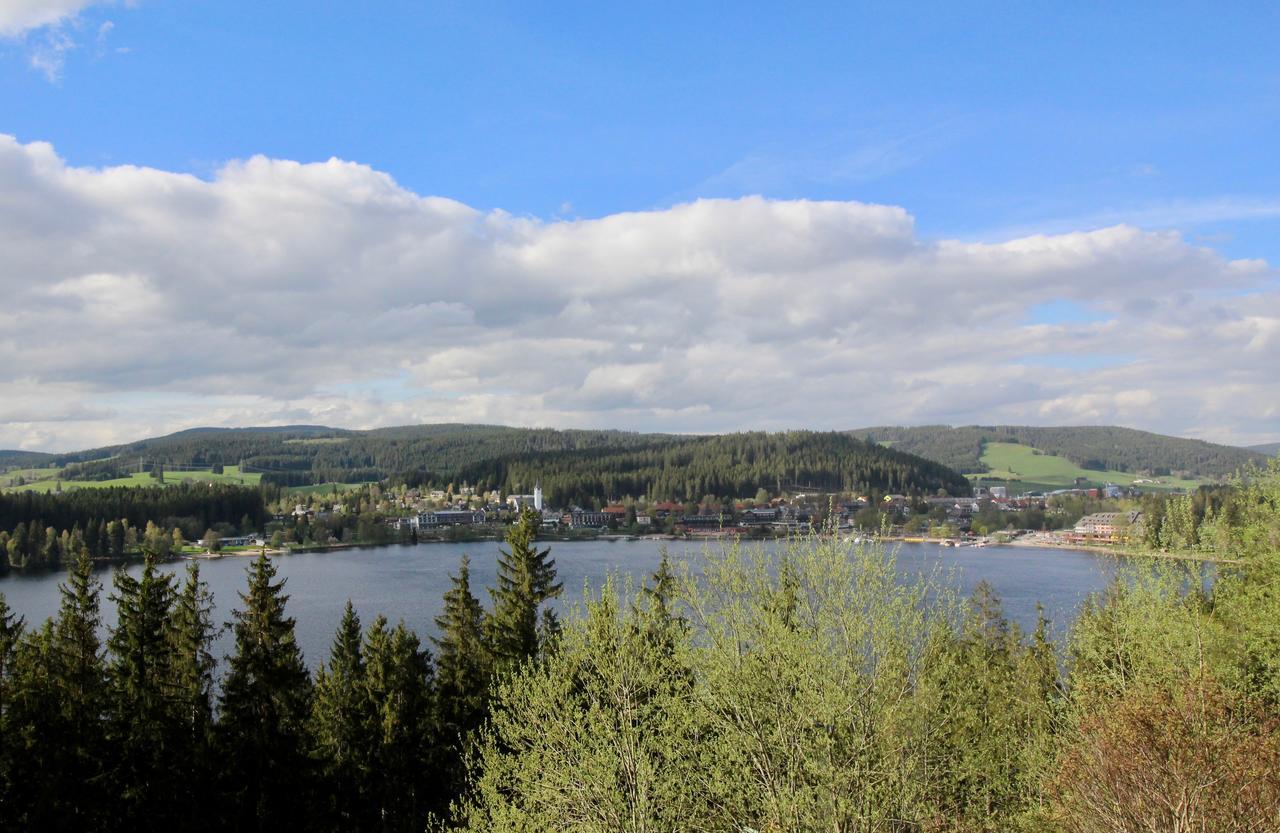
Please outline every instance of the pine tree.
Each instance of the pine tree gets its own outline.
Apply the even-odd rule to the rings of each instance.
[[[269,830],[299,826],[308,805],[309,774],[306,729],[310,709],[311,683],[294,635],[295,622],[284,613],[288,597],[283,593],[284,581],[274,582],[276,570],[265,556],[258,557],[248,570],[248,592],[240,595],[243,608],[234,612],[235,651],[228,660],[229,669],[221,698],[222,716],[219,729],[227,787],[240,817],[234,821],[240,829]]]
[[[325,780],[324,791],[330,798],[330,816],[334,829],[345,830],[357,828],[365,820],[374,728],[366,685],[361,623],[349,599],[330,652],[329,663],[318,670],[311,719],[314,742],[313,752],[319,763]]]
[[[538,655],[540,647],[553,638],[558,628],[556,617],[550,609],[543,610],[541,627],[539,621],[539,612],[543,605],[560,594],[563,585],[555,581],[555,561],[548,558],[550,549],[538,550],[534,544],[541,520],[537,512],[526,509],[507,533],[508,550],[500,550],[498,564],[497,587],[490,589],[494,604],[493,613],[486,622],[488,639],[498,670],[506,670]]]
[[[25,628],[25,620],[12,612],[3,593],[0,593],[0,726],[2,726],[8,700],[7,696],[11,683],[14,657]]]
[[[405,832],[422,829],[428,809],[443,810],[448,798],[436,774],[432,751],[435,746],[433,712],[434,693],[430,655],[420,647],[419,639],[401,622],[393,629],[388,628],[384,617],[379,616],[370,627],[365,643],[366,685],[371,710],[374,744],[371,789],[374,810],[383,830]]]
[[[465,783],[465,750],[486,715],[491,674],[491,662],[484,636],[484,611],[470,588],[469,557],[463,555],[457,575],[451,576],[451,586],[444,596],[444,611],[434,620],[440,636],[432,640],[436,648],[436,670],[441,776],[449,795],[459,795]]]
[[[186,813],[176,828],[192,830],[212,828],[214,819],[210,816],[212,787],[215,771],[213,748],[213,676],[216,665],[211,649],[218,632],[213,623],[213,600],[207,584],[201,580],[198,562],[188,564],[186,578],[175,600],[169,637],[172,647],[170,688],[174,706],[176,726],[173,757],[184,776],[175,789],[175,796]]]
[[[56,710],[43,725],[36,723],[28,748],[42,746],[47,757],[38,771],[45,773],[48,795],[36,806],[33,829],[46,823],[67,829],[92,830],[100,827],[107,805],[103,769],[107,756],[103,730],[107,698],[105,670],[98,633],[100,626],[100,584],[93,576],[92,563],[87,553],[81,553],[70,570],[66,583],[60,585],[62,600],[58,617],[47,632],[45,656],[41,658],[49,690],[36,696],[51,696]]]
[[[484,639],[484,610],[471,591],[469,557],[463,555],[457,575],[451,576],[451,586],[444,596],[444,611],[434,620],[440,636],[432,639],[436,649],[436,676],[441,705],[441,715],[445,732],[452,737],[466,734],[476,728],[483,714],[490,675],[488,651]]]
[[[17,770],[22,766],[20,757],[16,754],[15,745],[11,739],[17,737],[18,729],[10,720],[10,693],[13,687],[13,678],[15,674],[14,661],[25,627],[25,620],[12,612],[3,593],[0,593],[0,824],[12,830],[5,807],[8,803],[4,797],[11,794],[11,778],[20,774]]]
[[[122,823],[130,827],[164,828],[172,824],[174,761],[170,758],[176,727],[176,713],[170,692],[173,664],[173,644],[170,634],[174,595],[171,576],[157,571],[155,556],[147,553],[141,576],[135,579],[123,570],[117,571],[114,581],[118,623],[108,638],[110,696],[109,735],[116,771],[117,797],[116,808]]]
[[[678,579],[672,567],[668,553],[664,548],[658,567],[642,589],[636,613],[642,624],[646,638],[669,655],[688,630],[687,620],[675,611],[674,603],[678,588]]]

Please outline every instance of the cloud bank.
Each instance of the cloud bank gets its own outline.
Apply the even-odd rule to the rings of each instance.
[[[1229,260],[1171,233],[1124,226],[985,243],[921,240],[904,208],[852,202],[701,200],[664,209],[575,221],[541,221],[411,193],[381,171],[336,159],[313,165],[258,157],[225,165],[212,180],[141,167],[80,168],[67,165],[50,145],[0,138],[0,447],[69,449],[195,426],[314,422],[352,427],[443,421],[695,431],[798,427],[838,428],[880,423],[1116,423],[1228,441],[1262,441],[1280,434],[1280,296],[1274,268],[1260,261]],[[1035,312],[1064,304],[1091,313],[1056,321]]]

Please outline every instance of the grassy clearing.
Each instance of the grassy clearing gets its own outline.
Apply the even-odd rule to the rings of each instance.
[[[63,491],[81,488],[148,487],[160,485],[149,473],[135,473],[125,477],[101,481],[81,481],[60,479],[63,471],[57,469],[23,470],[39,474],[40,479],[24,476],[25,484],[21,486],[10,486],[16,473],[9,473],[0,478],[0,488],[10,492],[30,491],[47,493],[54,491],[60,486]],[[172,485],[182,482],[204,482],[224,484],[257,485],[262,477],[257,473],[242,473],[237,466],[226,466],[222,474],[214,474],[211,470],[183,471],[166,471],[164,485]]]
[[[980,460],[991,469],[987,473],[968,476],[975,482],[992,483],[1006,482],[1025,490],[1050,490],[1075,486],[1075,478],[1083,478],[1093,485],[1112,483],[1122,486],[1132,485],[1136,480],[1149,478],[1127,472],[1083,469],[1065,458],[1044,453],[1028,446],[1014,443],[986,443]],[[1179,488],[1193,489],[1208,481],[1195,479],[1182,479],[1174,477],[1152,478],[1158,482],[1137,484],[1142,488],[1170,490]]]
[[[305,495],[322,494],[329,494],[335,491],[342,493],[359,489],[373,481],[358,483],[338,483],[332,482],[312,485],[289,487],[284,491],[289,494]]]

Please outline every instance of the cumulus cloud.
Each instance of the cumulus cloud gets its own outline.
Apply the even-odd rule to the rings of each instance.
[[[29,30],[59,24],[73,17],[86,7],[101,4],[104,0],[0,0],[0,36],[9,37],[20,35]]]
[[[1268,439],[1277,431],[1276,367],[1280,367],[1280,298],[1268,263],[1226,259],[1171,232],[1123,226],[986,243],[922,240],[905,208],[851,202],[708,200],[587,220],[538,220],[411,193],[381,171],[335,159],[313,165],[258,157],[225,165],[211,180],[140,167],[80,168],[67,165],[49,144],[0,141],[0,446],[71,448],[193,426],[315,422],[355,427],[449,420],[689,431],[934,422],[1118,423],[1227,440]],[[1097,319],[1032,324],[1029,312],[1053,301],[1087,305]]]

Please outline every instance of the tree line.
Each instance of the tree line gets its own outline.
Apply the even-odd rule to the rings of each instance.
[[[171,487],[78,489],[57,495],[29,492],[0,494],[0,575],[11,569],[32,570],[67,567],[83,553],[92,559],[120,560],[146,549],[163,557],[181,550],[183,540],[197,540],[211,527],[235,525],[245,532],[261,528],[267,517],[266,502],[276,490],[271,487],[259,488],[191,483]]]

